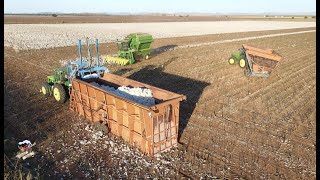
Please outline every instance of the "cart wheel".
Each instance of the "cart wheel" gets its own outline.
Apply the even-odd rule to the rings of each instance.
[[[244,72],[245,76],[250,77],[250,74],[248,69],[245,69]]]
[[[50,85],[46,82],[43,82],[41,88],[40,93],[41,91],[43,95],[47,97],[48,96],[51,94],[50,89],[51,89]]]
[[[94,122],[92,126],[95,131],[100,131],[100,122],[98,121],[99,122]]]
[[[243,68],[245,67],[246,63],[244,59],[241,59],[239,62],[240,67]]]
[[[101,125],[101,129],[104,135],[108,134],[109,133],[109,129],[108,126],[102,123],[101,123],[100,127]]]
[[[59,84],[55,84],[53,87],[53,95],[56,101],[58,101],[60,103],[64,103],[66,101],[67,97],[66,91],[63,86]]]
[[[109,130],[107,126],[104,124],[98,121],[99,122],[95,122],[93,125],[93,127],[95,131],[100,131],[104,133],[102,134],[108,134]]]
[[[235,60],[232,58],[229,59],[229,64],[232,65],[235,63]]]

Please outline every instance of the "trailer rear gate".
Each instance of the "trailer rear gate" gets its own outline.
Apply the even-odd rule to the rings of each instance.
[[[130,144],[139,148],[142,152],[151,156],[171,148],[177,145],[179,118],[179,113],[180,101],[185,100],[185,96],[171,92],[149,85],[109,73],[105,73],[103,77],[98,79],[90,79],[86,80],[74,79],[72,82],[72,88],[70,102],[70,109],[78,113],[87,119],[92,122],[107,121],[108,126],[112,133],[122,138]],[[156,104],[152,106],[145,106],[111,93],[105,90],[91,84],[91,82],[95,82],[99,84],[110,86],[117,88],[121,86],[138,87],[144,87],[152,90],[153,96],[156,100]]]

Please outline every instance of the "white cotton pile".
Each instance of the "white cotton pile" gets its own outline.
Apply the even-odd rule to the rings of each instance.
[[[135,102],[146,106],[150,106],[155,105],[155,99],[154,99],[152,94],[152,90],[145,88],[132,88],[124,86],[122,86],[117,89],[116,89],[113,87],[102,85],[97,84],[99,83],[93,82],[92,83],[93,85],[101,88],[116,95],[123,97],[123,98],[131,100]]]
[[[82,78],[85,79],[93,78],[97,78],[100,76],[98,74],[94,73],[92,74],[88,74],[83,76]]]
[[[24,140],[24,141],[18,143],[19,145],[26,144],[30,144],[32,143],[28,140]]]

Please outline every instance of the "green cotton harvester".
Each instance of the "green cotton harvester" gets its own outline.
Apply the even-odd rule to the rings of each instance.
[[[153,36],[147,33],[133,33],[128,35],[122,40],[117,42],[118,50],[118,55],[116,56],[112,56],[108,55],[104,57],[105,61],[109,63],[113,63],[122,65],[126,65],[135,63],[135,61],[141,57],[148,60],[151,53],[151,44],[153,41]]]

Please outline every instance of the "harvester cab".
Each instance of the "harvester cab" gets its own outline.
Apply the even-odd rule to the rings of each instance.
[[[153,42],[153,38],[152,35],[145,33],[133,33],[128,35],[122,40],[118,41],[117,42],[118,52],[118,56],[112,56],[108,55],[104,57],[106,62],[115,64],[126,65],[135,63],[135,61],[141,57],[148,60],[151,53],[151,43]]]
[[[240,68],[245,68],[245,75],[249,76],[262,77],[269,77],[271,73],[276,67],[278,63],[282,58],[278,53],[271,49],[264,49],[251,46],[249,46],[244,44],[243,43],[242,48],[240,48],[238,52],[234,52],[228,60],[229,64],[239,64]]]
[[[82,57],[82,48],[81,41],[79,38],[78,49],[80,58],[74,61],[70,61],[65,67],[54,69],[54,75],[48,76],[46,81],[42,83],[40,91],[46,96],[53,95],[56,100],[61,103],[65,103],[67,96],[71,91],[72,81],[74,78],[82,79],[97,78],[103,77],[105,72],[110,72],[105,66],[104,67],[102,62],[99,61],[98,48],[98,38],[95,43],[96,49],[96,61],[92,61],[89,44],[89,41],[87,37],[88,58],[86,59]]]

